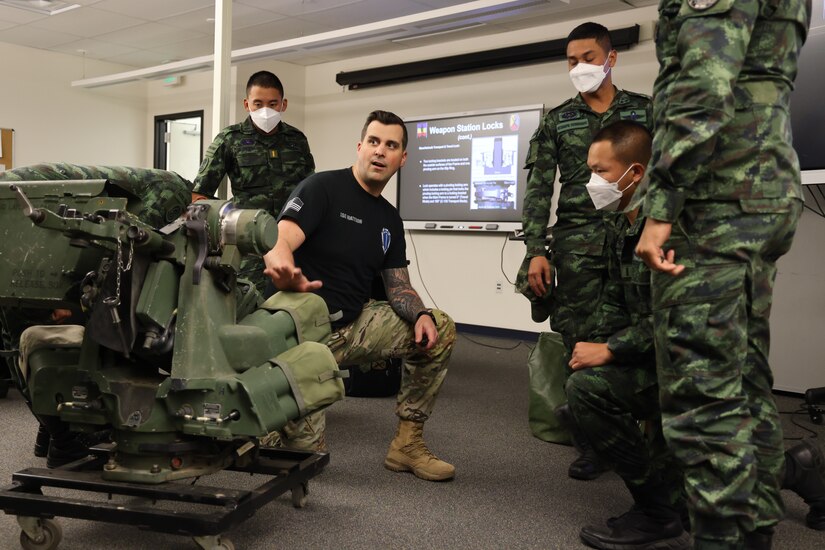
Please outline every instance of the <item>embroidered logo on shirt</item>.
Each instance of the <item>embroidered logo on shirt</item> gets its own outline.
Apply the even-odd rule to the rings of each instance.
[[[381,234],[383,253],[386,254],[390,246],[391,240],[391,235],[390,231],[386,228],[382,228]]]
[[[641,123],[647,122],[646,112],[642,109],[638,110],[633,109],[629,110],[624,110],[619,112],[621,120],[629,120]]]
[[[340,212],[339,214],[340,218],[360,224],[363,224],[362,219],[356,217],[352,215],[347,214],[344,212]]]
[[[284,212],[291,209],[295,211],[296,213],[300,211],[304,204],[302,200],[298,197],[293,197],[286,205],[284,208]]]

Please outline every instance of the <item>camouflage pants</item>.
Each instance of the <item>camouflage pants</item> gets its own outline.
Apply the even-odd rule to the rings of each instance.
[[[265,265],[262,257],[254,256],[246,256],[241,259],[239,271],[239,276],[252,282],[261,296],[264,296],[267,287],[270,280],[264,273]]]
[[[667,492],[670,502],[676,507],[684,507],[683,480],[674,457],[667,447],[662,433],[657,380],[654,364],[640,365],[608,365],[577,370],[568,379],[566,389],[569,405],[577,424],[602,459],[611,465],[634,495],[638,489],[647,488]],[[645,433],[641,430],[640,421],[646,421]]]
[[[616,284],[610,280],[605,257],[554,252],[551,263],[554,271],[555,284],[550,319],[551,330],[561,334],[569,354],[577,342],[603,342],[618,329],[626,326],[629,322],[624,316],[621,320],[597,318],[603,293],[608,292],[607,285]]]
[[[782,430],[772,392],[773,379],[769,364],[769,319],[777,259],[789,250],[802,208],[802,202],[794,199],[768,199],[737,202],[687,202],[665,247],[676,250],[676,260],[687,267],[678,278],[653,271],[652,284],[658,376],[665,437],[684,468],[696,548],[737,548],[744,533],[777,523],[785,513],[780,494],[779,474],[783,468]]]
[[[456,336],[455,324],[447,314],[439,310],[434,310],[438,332],[438,342],[431,350],[424,352],[414,342],[413,325],[398,316],[392,309],[388,302],[371,300],[364,307],[358,318],[348,325],[333,333],[328,344],[340,366],[363,365],[390,358],[404,358],[401,387],[397,397],[396,413],[401,419],[419,422],[427,421],[432,412],[436,398],[447,372],[447,367]],[[284,445],[293,448],[315,450],[324,450],[325,413],[322,411],[288,424],[284,429]]]

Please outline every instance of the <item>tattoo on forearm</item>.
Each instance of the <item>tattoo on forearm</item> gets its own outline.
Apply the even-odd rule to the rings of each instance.
[[[421,299],[417,293],[411,286],[408,271],[406,268],[385,269],[382,274],[385,290],[390,304],[394,311],[401,317],[411,323],[415,323],[418,312],[423,311],[425,307]]]

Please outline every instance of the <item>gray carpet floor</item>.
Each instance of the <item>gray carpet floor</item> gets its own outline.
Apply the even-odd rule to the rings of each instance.
[[[567,478],[566,468],[575,455],[572,448],[543,442],[531,436],[527,423],[527,359],[530,343],[472,335],[460,336],[448,376],[432,419],[426,425],[425,437],[434,453],[456,465],[458,475],[452,482],[434,483],[386,470],[382,463],[396,424],[393,398],[348,398],[328,409],[328,440],[332,460],[324,472],[310,483],[311,492],[306,508],[293,509],[288,493],[273,501],[228,534],[238,549],[419,549],[471,549],[584,548],[577,535],[582,524],[602,524],[607,517],[624,512],[632,502],[616,474],[608,473],[594,481],[584,482]],[[92,521],[61,518],[64,536],[60,549],[191,549],[197,546],[188,538]],[[37,425],[19,395],[14,391],[0,401],[0,417],[5,422],[4,441],[0,448],[0,485],[8,485],[13,472],[29,466],[43,466],[45,461],[31,454]],[[825,548],[825,533],[807,529],[803,521],[808,508],[797,495],[785,491],[787,518],[778,526],[774,550],[801,550]],[[224,472],[200,480],[204,485],[249,489],[263,482],[263,477]],[[823,429],[810,423],[806,414],[782,415],[788,438],[809,436],[805,428],[823,433]],[[18,548],[19,529],[13,516],[0,515],[0,549]],[[782,396],[779,400],[782,411],[797,410],[802,398]]]

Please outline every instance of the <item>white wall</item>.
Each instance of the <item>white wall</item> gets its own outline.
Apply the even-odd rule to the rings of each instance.
[[[97,89],[72,88],[70,82],[99,73],[112,73],[131,69],[123,66],[8,44],[0,42],[0,58],[5,63],[0,88],[0,127],[15,129],[14,160],[16,168],[42,162],[67,162],[80,164],[141,165],[145,157],[146,113],[146,91],[144,83],[132,83]]]
[[[553,107],[575,94],[567,74],[566,61],[561,61],[347,92],[334,82],[337,72],[370,68],[565,37],[580,20],[477,39],[467,40],[307,67],[306,106],[306,131],[319,170],[339,168],[353,164],[356,144],[366,115],[374,109],[390,110],[403,117],[543,103],[548,107]],[[512,282],[525,252],[520,242],[505,243],[503,234],[492,235],[414,232],[408,239],[408,255],[412,280],[425,302],[448,311],[459,323],[537,332],[546,329],[546,323],[536,324],[530,318],[528,302],[507,285],[501,271],[501,249],[504,244],[504,271]],[[620,52],[613,80],[619,87],[650,94],[658,67],[650,35],[645,40],[630,51]],[[655,6],[593,19],[612,28],[655,20]],[[385,194],[389,200],[396,201],[395,180],[388,184]],[[505,282],[505,291],[499,295],[495,290],[496,282]],[[418,261],[412,247],[413,241],[417,250]]]
[[[805,209],[799,224],[791,251],[779,260],[771,317],[771,339],[770,360],[775,378],[775,388],[788,391],[803,392],[809,388],[825,386],[825,362],[822,351],[822,343],[825,338],[825,257],[823,253],[822,242],[825,235],[825,219]]]

